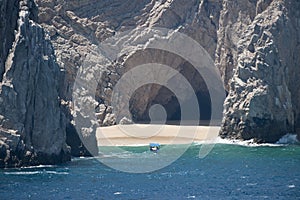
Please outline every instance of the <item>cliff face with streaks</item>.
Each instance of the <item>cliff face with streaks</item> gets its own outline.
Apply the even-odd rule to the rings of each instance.
[[[219,30],[223,37],[218,38],[223,40],[219,44],[219,58],[217,63],[223,75],[225,82],[229,82],[228,87],[229,93],[224,105],[224,113],[222,129],[220,135],[223,137],[242,139],[247,139],[256,138],[258,142],[275,142],[286,133],[292,133],[299,132],[299,84],[297,80],[299,73],[300,24],[299,1],[252,1],[251,3],[246,1],[227,1],[221,13],[220,27],[224,27]],[[230,9],[237,10],[233,7],[241,7],[239,5],[248,5],[246,9],[238,13],[230,12]],[[226,45],[221,46],[222,42]]]
[[[18,161],[26,159],[28,164],[56,160],[62,161],[66,159],[67,151],[65,140],[71,148],[72,155],[89,155],[77,134],[78,131],[95,146],[94,134],[97,126],[107,126],[119,123],[131,123],[131,120],[149,122],[149,110],[153,104],[161,104],[166,108],[167,121],[171,122],[180,120],[180,109],[175,93],[160,85],[146,85],[138,89],[130,99],[129,109],[132,115],[116,116],[111,98],[115,86],[123,75],[135,66],[153,62],[171,66],[178,71],[189,81],[200,103],[201,120],[209,120],[211,113],[211,101],[205,81],[186,60],[169,52],[150,49],[132,48],[132,53],[122,55],[108,65],[102,66],[94,60],[88,60],[96,66],[90,71],[86,69],[87,58],[95,53],[100,44],[124,31],[137,31],[147,27],[158,27],[185,34],[199,43],[208,53],[218,69],[228,95],[224,104],[222,127],[220,135],[225,138],[248,139],[255,138],[259,141],[274,142],[287,133],[300,132],[299,84],[297,80],[300,75],[299,67],[300,39],[300,3],[295,0],[121,0],[72,0],[68,1],[54,0],[21,1],[17,0],[9,1],[1,0],[0,43],[0,89],[1,165],[12,163],[25,164]],[[95,77],[98,83],[93,99],[87,95],[81,98],[87,105],[94,105],[95,120],[78,108],[74,102],[74,93],[73,88],[78,72],[88,75],[88,81]],[[139,40],[143,35],[131,35],[126,37],[132,41]],[[77,129],[76,117],[87,123]],[[146,45],[145,41],[141,40],[140,46]],[[189,103],[188,95],[183,102]]]
[[[2,26],[1,31],[4,37],[1,37],[1,68],[0,99],[1,103],[0,110],[0,167],[6,167],[54,163],[63,162],[69,159],[69,155],[65,140],[65,119],[64,115],[61,111],[59,99],[58,95],[60,71],[56,61],[50,39],[46,35],[42,27],[35,22],[37,19],[37,8],[33,1],[2,1],[1,6],[6,12],[1,19]]]
[[[97,45],[106,39],[113,36],[118,32],[135,29],[138,27],[161,27],[176,30],[185,33],[200,43],[208,52],[213,59],[217,45],[217,33],[219,17],[219,12],[221,8],[221,1],[214,1],[216,0],[202,2],[197,0],[174,1],[157,1],[153,0],[133,1],[98,1],[88,0],[86,1],[70,1],[62,3],[59,1],[49,3],[48,1],[37,1],[39,8],[39,21],[49,32],[56,51],[55,50],[58,60],[65,69],[65,78],[61,90],[61,94],[67,101],[71,100],[73,85],[77,75],[77,71],[83,63],[87,55],[94,50],[93,45]],[[98,95],[100,123],[104,125],[111,125],[117,122],[111,114],[110,99],[113,87],[125,70],[123,69],[117,69],[119,65],[124,68],[127,62],[126,69],[141,63],[144,58],[150,61],[161,60],[167,56],[156,53],[141,53],[128,61],[125,58],[112,66],[104,70],[99,84],[101,88]],[[137,116],[137,120],[146,120],[147,116],[146,111],[153,100],[157,98],[161,87],[151,88],[147,88],[153,92],[147,96],[139,95],[132,101],[138,104],[132,107]],[[164,61],[170,64],[174,59],[169,57],[169,61]],[[181,65],[184,61],[179,61],[173,65]],[[167,99],[163,104],[169,104]],[[193,82],[199,82],[196,78]]]
[[[114,61],[108,66],[101,66],[101,75],[97,76],[98,86],[95,96],[97,102],[89,102],[90,98],[82,97],[86,104],[92,103],[96,108],[95,113],[98,122],[89,123],[91,116],[83,113],[72,103],[73,87],[78,71],[86,62],[87,57],[94,52],[96,47],[104,41],[120,32],[140,29],[144,27],[160,27],[181,32],[186,34],[201,44],[214,60],[217,46],[217,34],[220,11],[222,6],[221,1],[178,0],[166,1],[146,0],[140,1],[97,1],[93,0],[77,1],[50,1],[38,0],[39,14],[39,23],[48,31],[55,50],[57,61],[64,70],[64,77],[61,83],[60,94],[70,111],[67,115],[70,123],[66,125],[74,134],[78,125],[76,118],[87,122],[77,130],[87,137],[95,135],[95,126],[108,126],[125,121],[128,117],[137,122],[149,122],[149,110],[152,105],[157,103],[163,105],[167,111],[167,121],[180,121],[180,108],[174,94],[164,87],[156,85],[147,85],[139,88],[130,100],[130,106],[131,116],[116,116],[111,100],[114,87],[122,75],[130,69],[135,66],[151,62],[155,62],[172,66],[185,76],[192,85],[198,98],[202,98],[200,109],[206,111],[201,113],[201,119],[206,120],[210,118],[210,104],[209,95],[202,77],[197,74],[186,60],[177,57],[166,52],[146,50],[141,52],[138,48],[132,50],[131,55],[122,55],[119,60]],[[77,135],[69,133],[70,137]],[[88,71],[83,69],[83,74]],[[92,72],[97,75],[97,70]]]
[[[138,1],[79,1],[69,1],[65,3],[58,1],[50,3],[42,0],[39,3],[39,21],[50,33],[59,60],[66,70],[64,84],[61,88],[61,94],[68,102],[71,98],[72,85],[76,76],[76,71],[83,62],[84,58],[91,50],[91,45],[96,45],[118,32],[139,27],[162,27],[182,32],[199,42],[207,51],[219,69],[228,95],[224,105],[224,116],[222,126],[221,136],[225,137],[245,139],[254,138],[264,141],[274,142],[287,133],[297,131],[299,126],[299,107],[298,103],[299,95],[296,78],[299,74],[298,68],[299,40],[299,2],[290,0],[251,0],[233,1],[229,0],[185,1],[156,1],[152,0]],[[193,73],[188,72],[189,67],[181,61],[160,53],[143,52],[133,58],[128,56],[104,70],[100,82],[101,86],[97,95],[99,104],[97,109],[100,125],[111,125],[119,122],[112,112],[110,97],[114,86],[127,68],[151,61],[159,62],[158,60],[168,57],[170,61],[165,59],[163,63],[175,66],[183,74],[188,74],[188,80],[195,85],[195,91],[205,103],[199,107],[206,111],[206,116],[202,113],[202,119],[209,119],[209,110],[204,109],[209,106],[207,90],[203,85],[202,77],[193,77]],[[131,109],[133,120],[147,121],[149,108],[154,101],[166,106],[170,120],[178,120],[178,107],[172,95],[162,87],[156,86],[146,86],[137,91],[131,101]]]

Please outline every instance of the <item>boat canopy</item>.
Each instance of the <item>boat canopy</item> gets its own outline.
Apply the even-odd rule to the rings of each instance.
[[[160,147],[160,144],[158,143],[150,143],[149,146],[152,147]]]

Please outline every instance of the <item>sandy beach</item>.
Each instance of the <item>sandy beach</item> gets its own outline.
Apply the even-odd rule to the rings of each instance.
[[[208,141],[216,138],[221,127],[213,126],[187,126],[165,125],[164,124],[160,125],[138,124],[133,124],[131,125],[117,125],[109,127],[102,127],[97,129],[97,135],[98,146],[126,146],[147,145],[152,142],[156,142],[162,144],[188,144],[194,142]]]

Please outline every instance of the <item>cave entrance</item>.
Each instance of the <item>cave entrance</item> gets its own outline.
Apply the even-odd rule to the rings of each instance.
[[[161,123],[160,122],[172,125],[180,125],[181,119],[181,108],[178,100],[172,91],[167,88],[163,86],[159,89],[158,93],[153,97],[145,101],[146,96],[141,97],[142,91],[148,90],[152,87],[158,87],[154,85],[146,85],[141,87],[137,90],[133,96],[130,101],[130,110],[134,123],[138,123],[147,124],[151,122],[150,115],[151,117],[151,109],[154,106],[159,105],[163,107],[166,113],[161,113],[162,118],[157,120],[157,123]],[[192,114],[186,119],[190,121],[190,124],[194,124],[197,120],[199,125],[209,125],[211,118],[211,103],[209,94],[207,91],[203,92],[200,91],[196,93],[199,107],[197,108],[191,108],[188,112]],[[198,111],[195,109],[199,109],[200,114],[200,118],[198,119],[193,118],[194,114],[193,113]],[[187,98],[183,103],[189,104],[191,100]],[[185,122],[185,124],[189,124],[189,122]],[[165,122],[163,118],[167,119]]]
[[[209,125],[212,111],[210,95],[206,84],[202,76],[192,64],[179,56],[162,50],[152,49],[146,49],[144,50],[138,51],[129,58],[125,64],[125,69],[129,70],[144,63],[160,63],[171,67],[179,72],[190,84],[197,98],[198,108],[190,108],[189,113],[191,113],[189,120],[194,124],[196,120],[199,125]],[[129,108],[132,120],[136,123],[151,123],[151,110],[154,105],[159,105],[163,107],[165,111],[160,114],[165,115],[166,119],[165,123],[168,124],[179,125],[181,120],[181,110],[178,99],[172,91],[162,85],[154,84],[147,84],[149,85],[144,85],[137,89],[131,97],[129,104]],[[195,109],[199,109],[200,119],[196,119],[192,116],[196,116],[193,113],[198,111]],[[188,96],[182,101],[188,105],[191,100]],[[180,83],[173,80],[176,85],[180,85]]]

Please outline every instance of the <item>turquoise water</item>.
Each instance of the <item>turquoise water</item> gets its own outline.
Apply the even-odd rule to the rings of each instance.
[[[100,163],[96,158],[77,158],[68,163],[57,166],[43,166],[19,169],[6,169],[0,170],[0,199],[99,199],[300,199],[300,146],[293,145],[285,146],[270,146],[250,147],[226,144],[217,144],[210,154],[203,159],[198,158],[200,145],[192,145],[182,157],[167,167],[151,173],[139,174],[126,173],[114,170]],[[126,147],[126,150],[138,153],[147,152],[148,147]]]

